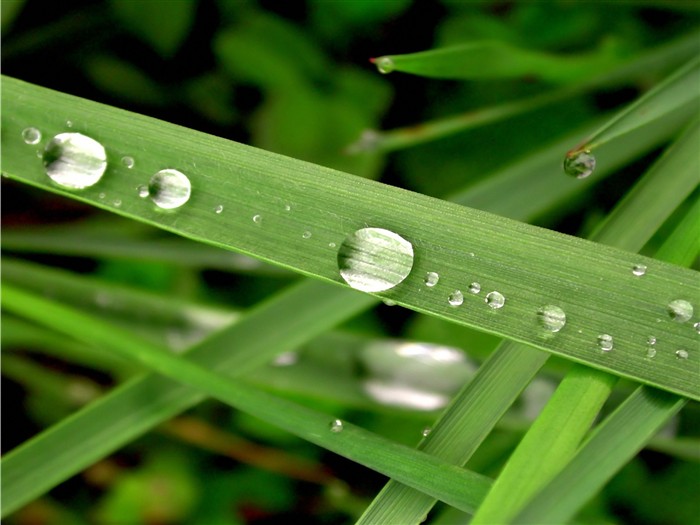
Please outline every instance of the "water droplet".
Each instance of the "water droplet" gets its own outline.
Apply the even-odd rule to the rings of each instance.
[[[276,357],[273,361],[272,365],[280,367],[291,366],[297,363],[298,359],[297,353],[293,352],[284,352]]]
[[[480,283],[476,282],[472,282],[469,286],[469,292],[473,294],[477,294],[481,292],[481,287]]]
[[[304,239],[308,239],[312,237],[312,233],[310,231],[307,231],[303,232],[302,236]]]
[[[501,293],[497,291],[493,291],[488,294],[485,298],[485,302],[489,305],[488,306],[494,309],[499,309],[503,307],[505,303],[506,299]]]
[[[423,437],[427,437],[431,432],[433,430],[429,427],[425,427],[422,431],[421,433]]]
[[[217,214],[221,214],[223,212],[224,208],[224,206],[222,205],[218,205],[214,208],[214,212]]]
[[[435,272],[427,272],[427,273],[424,279],[424,282],[427,287],[434,287],[439,281],[439,274]]]
[[[98,198],[102,200],[105,199],[106,195],[106,193],[102,192],[101,191],[98,195]]]
[[[113,205],[118,208],[119,207],[121,207],[122,203],[123,202],[119,199],[115,199],[113,202]]]
[[[653,347],[651,346],[647,348],[646,358],[647,357],[648,359],[652,359],[656,356],[657,352],[657,350]]]
[[[174,169],[164,169],[159,171],[150,179],[148,187],[148,193],[153,202],[161,209],[174,209],[183,205],[189,200],[191,192],[191,183],[187,176],[183,173]]]
[[[53,137],[46,146],[42,158],[48,176],[56,183],[64,187],[74,189],[82,189],[96,184],[102,178],[107,166],[106,153],[104,147],[98,142],[91,138],[79,133],[62,133]]]
[[[693,325],[697,333],[700,334],[700,322],[697,322]]]
[[[681,299],[676,299],[678,300],[671,301],[668,306],[668,312],[671,318],[675,321],[683,323],[689,320],[692,316],[694,312],[694,308],[688,301]]]
[[[397,303],[394,301],[390,299],[383,299],[382,302],[387,306],[395,306]]]
[[[261,215],[257,214],[252,217],[253,222],[257,224],[261,224],[263,219]]]
[[[677,359],[684,359],[682,360],[688,359],[689,355],[687,350],[681,349],[675,352]]]
[[[541,325],[546,329],[552,332],[558,332],[566,325],[566,315],[563,309],[554,305],[546,305],[538,310],[538,318]]]
[[[66,125],[68,128],[72,128],[73,126],[73,122],[70,120],[66,120]]]
[[[329,427],[331,432],[335,433],[339,433],[342,432],[343,428],[343,423],[340,419],[336,419],[331,422]]]
[[[335,242],[331,242],[327,245],[331,248],[335,248],[336,247],[336,243]]]
[[[598,336],[597,341],[599,349],[604,352],[608,352],[612,350],[614,345],[613,341],[613,337],[607,334],[602,334]]]
[[[647,340],[647,345],[652,346],[656,345],[657,341],[656,337],[652,336],[649,336]]]
[[[287,204],[284,207],[285,211],[289,212],[290,210],[291,212],[291,205]]]
[[[596,160],[589,150],[585,150],[581,151],[573,152],[565,156],[563,168],[566,174],[573,176],[579,179],[587,178],[594,171],[596,164]]]
[[[391,289],[403,281],[409,274],[412,268],[414,256],[411,243],[397,234],[388,230],[379,228],[363,228],[348,235],[339,248],[337,259],[340,275],[352,288],[366,292],[379,292]]]
[[[22,137],[25,143],[30,145],[34,145],[40,142],[42,135],[40,131],[36,128],[32,127],[27,127],[22,132]]]
[[[379,72],[383,74],[387,74],[393,72],[395,67],[394,61],[389,57],[385,56],[377,58],[373,61]]]
[[[448,296],[448,302],[451,306],[456,307],[462,305],[463,303],[464,298],[462,293],[460,290],[456,290]]]
[[[148,187],[146,184],[138,186],[137,190],[138,192],[138,196],[141,198],[145,198],[149,196],[149,192]]]
[[[129,156],[123,156],[121,160],[122,164],[128,169],[134,168],[135,162],[133,158],[134,157]]]
[[[645,275],[645,274],[647,270],[647,266],[642,264],[637,264],[633,266],[632,271],[633,275],[638,277],[641,276]]]

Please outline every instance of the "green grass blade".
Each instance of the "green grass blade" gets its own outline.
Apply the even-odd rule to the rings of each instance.
[[[94,342],[113,352],[140,363],[146,367],[286,430],[304,439],[415,487],[467,512],[476,508],[491,484],[488,478],[447,463],[432,456],[395,443],[348,423],[343,423],[341,431],[331,431],[333,417],[237,383],[220,373],[213,372],[194,362],[174,355],[145,342],[126,331],[120,330],[105,322],[11,286],[6,285],[3,290],[3,307],[59,331],[87,342]],[[6,472],[2,483],[12,487],[13,479],[7,480]]]
[[[694,264],[700,254],[700,199],[696,199],[692,206],[682,221],[668,237],[657,253],[657,258],[683,266],[690,266]]]
[[[56,485],[164,421],[201,401],[204,397],[198,392],[154,374],[148,374],[133,379],[79,412],[7,454],[2,461],[2,515],[12,512]],[[234,326],[206,340],[187,355],[198,364],[235,375],[243,374],[269,361],[277,354],[294,349],[373,304],[373,298],[310,280],[292,287],[259,306]]]
[[[564,523],[587,501],[626,463],[636,454],[656,431],[685,405],[685,400],[671,394],[646,387],[640,387],[607,418],[594,432],[571,462],[515,517],[514,523]]]
[[[599,50],[576,55],[561,55],[515,47],[507,43],[498,41],[480,41],[461,45],[408,54],[380,56],[371,60],[383,74],[397,71],[432,78],[474,80],[516,78],[528,77],[558,84],[567,84],[611,68],[622,62],[618,52],[609,46],[603,46]]]
[[[348,234],[367,225],[391,229],[413,242],[417,253],[411,274],[403,283],[383,296],[409,308],[526,343],[611,372],[699,399],[700,389],[687,368],[672,360],[649,365],[637,351],[637,335],[658,318],[657,333],[680,346],[688,346],[688,334],[666,314],[668,301],[688,294],[695,301],[697,273],[603,246],[276,155],[6,78],[3,84],[3,103],[13,111],[3,111],[3,170],[8,176],[204,242],[240,251],[308,275],[339,284],[336,250]],[[149,141],[148,151],[136,156],[136,167],[131,170],[114,163],[98,186],[76,193],[54,187],[46,176],[34,148],[21,141],[22,130],[28,125],[38,126],[46,136],[65,130],[65,122],[50,109],[59,104],[74,118],[74,131],[84,130],[87,122],[100,122],[89,129],[94,137],[107,144],[110,160],[143,149],[143,136]],[[165,161],[170,165],[187,171],[194,188],[190,203],[173,213],[161,213],[135,193]],[[553,339],[542,339],[536,311],[545,304],[560,304],[574,322]],[[485,291],[498,290],[508,301],[503,309],[488,308],[482,296],[468,294],[462,307],[453,309],[447,301],[448,294],[477,279]],[[596,351],[596,336],[603,331],[615,331],[618,342],[617,351],[606,356]],[[426,291],[423,280],[427,271],[437,271],[441,276],[439,285]],[[633,277],[631,267],[644,263],[650,270],[643,280]],[[230,211],[217,215],[214,210],[218,203]],[[110,196],[106,202],[98,197],[101,191]],[[251,220],[256,214],[264,218],[259,224]],[[575,291],[587,289],[585,297]],[[122,201],[116,208],[113,197]]]

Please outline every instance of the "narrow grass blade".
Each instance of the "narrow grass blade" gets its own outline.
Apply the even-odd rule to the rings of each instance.
[[[432,456],[395,443],[343,421],[340,428],[332,427],[334,421],[332,417],[240,384],[219,373],[210,371],[199,364],[179,357],[144,342],[128,332],[120,330],[105,322],[11,286],[4,286],[2,307],[59,331],[87,342],[96,342],[111,351],[138,362],[157,372],[275,425],[304,439],[428,493],[466,512],[473,511],[491,485],[488,478],[452,465]],[[5,473],[2,484],[12,484]]]
[[[676,228],[666,240],[657,253],[657,257],[662,260],[668,261],[683,266],[690,266],[696,263],[697,259],[700,254],[700,199],[696,199],[681,223]]]
[[[350,233],[370,225],[394,231],[413,244],[417,254],[410,275],[398,286],[381,296],[410,308],[522,342],[623,376],[700,399],[700,390],[690,371],[672,359],[650,366],[636,350],[638,334],[658,318],[657,333],[681,346],[687,346],[689,336],[666,313],[668,301],[688,294],[695,301],[697,273],[606,247],[280,156],[5,78],[1,97],[9,111],[3,112],[3,170],[8,176],[210,244],[230,248],[327,281],[342,283],[337,264],[337,248]],[[149,150],[137,159],[134,169],[114,165],[98,188],[74,192],[56,187],[46,175],[35,146],[25,145],[21,134],[27,125],[38,125],[48,137],[64,129],[65,123],[50,111],[58,103],[74,116],[75,132],[99,118],[100,125],[90,129],[93,136],[109,146],[109,159],[143,149],[143,137],[148,137]],[[163,161],[187,171],[194,189],[190,202],[178,210],[167,214],[137,196],[136,188],[148,180]],[[560,304],[574,322],[554,340],[542,339],[536,312],[543,304]],[[467,295],[461,308],[451,307],[447,296],[463,287],[466,278],[480,281],[485,291],[498,291],[508,301],[502,309],[489,308],[481,295]],[[619,350],[607,356],[596,351],[596,334],[615,329]],[[427,291],[423,279],[429,270],[440,273],[440,284]],[[645,279],[636,279],[630,269],[641,263],[650,269]],[[218,202],[231,212],[217,215],[214,210]],[[110,195],[109,203],[99,198],[100,189]],[[118,197],[121,203],[117,208],[111,199]],[[585,297],[576,291],[586,289]]]
[[[561,55],[515,47],[507,43],[498,41],[480,41],[461,45],[408,54],[380,56],[371,60],[382,74],[394,71],[409,73],[430,78],[476,80],[514,78],[526,77],[558,84],[567,84],[611,68],[619,64],[622,59],[612,46],[603,46],[596,51],[575,55]]]

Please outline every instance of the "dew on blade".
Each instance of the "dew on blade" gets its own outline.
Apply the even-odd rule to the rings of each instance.
[[[681,349],[675,352],[677,359],[679,359],[683,360],[688,359],[689,355],[687,350]]]
[[[31,127],[27,127],[22,132],[22,137],[25,143],[29,145],[34,145],[40,142],[42,137],[41,132],[37,128]]]
[[[685,300],[681,299],[677,299],[670,302],[667,307],[669,315],[673,320],[678,322],[683,323],[687,321],[693,316],[694,310],[692,304]]]
[[[337,263],[341,277],[353,288],[365,292],[381,292],[393,288],[404,280],[410,273],[413,265],[414,257],[413,248],[411,243],[397,234],[388,230],[379,228],[362,228],[348,235],[339,248],[337,258]]]
[[[425,427],[422,431],[421,433],[423,437],[427,437],[431,432],[433,430],[429,427]]]
[[[589,150],[582,150],[568,153],[565,157],[563,167],[566,174],[581,179],[586,178],[592,174],[596,165],[596,160]]]
[[[566,315],[563,309],[554,305],[546,305],[538,310],[538,319],[541,325],[547,330],[555,333],[560,331],[566,324]]]
[[[42,157],[47,175],[57,184],[66,188],[75,189],[83,189],[94,185],[102,178],[107,166],[107,162],[105,148],[98,142],[91,138],[79,133],[62,133],[53,137],[45,147]]]
[[[329,427],[330,431],[334,433],[338,433],[342,432],[343,428],[343,422],[339,419],[335,419],[330,423]]]
[[[262,216],[259,214],[257,214],[252,217],[253,222],[259,225],[262,224]]]
[[[158,208],[170,210],[180,207],[185,204],[189,200],[191,193],[191,184],[189,178],[183,173],[174,169],[164,169],[157,172],[149,181],[148,190],[149,196]]]
[[[123,156],[121,160],[123,166],[129,169],[133,168],[135,164],[133,157],[129,156]]]
[[[312,233],[310,231],[307,231],[303,232],[302,236],[304,239],[308,239],[312,237]]]
[[[700,334],[700,322],[695,322],[693,326],[698,334]]]
[[[143,184],[143,185],[138,186],[137,190],[139,198],[145,198],[149,196],[149,190],[147,185]]]
[[[455,290],[455,291],[451,293],[448,297],[448,302],[451,306],[456,307],[462,305],[464,300],[463,293],[459,290]]]
[[[223,212],[224,208],[224,206],[222,205],[217,205],[214,210],[216,214],[220,214]]]
[[[600,350],[604,352],[608,352],[612,350],[614,345],[613,337],[608,334],[600,334],[597,339],[597,343]]]
[[[469,292],[473,294],[477,294],[481,292],[481,287],[480,283],[476,282],[472,282],[469,286]]]
[[[493,291],[488,294],[485,298],[485,302],[489,305],[488,306],[494,309],[499,309],[503,307],[505,303],[506,299],[501,293],[497,291]]]
[[[428,272],[424,278],[424,282],[427,287],[433,287],[438,284],[439,280],[439,274],[435,272]]]
[[[637,264],[632,267],[632,272],[634,276],[640,277],[645,275],[647,270],[647,266],[642,264]]]

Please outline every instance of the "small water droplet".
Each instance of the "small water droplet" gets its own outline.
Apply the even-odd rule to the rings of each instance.
[[[612,350],[614,345],[613,337],[607,334],[602,334],[598,336],[597,341],[599,349],[604,352],[608,352]]]
[[[423,437],[427,437],[431,432],[433,430],[429,427],[425,427],[422,431],[421,433]]]
[[[291,205],[287,204],[284,207],[285,211],[290,212],[292,208],[291,209]]]
[[[427,272],[427,273],[424,279],[424,282],[427,287],[434,287],[439,281],[439,274],[435,272]]]
[[[280,354],[274,359],[272,365],[280,367],[291,366],[297,363],[298,359],[297,353],[293,352],[285,352]]]
[[[334,433],[338,433],[342,432],[343,428],[343,423],[340,419],[336,419],[331,422],[329,427],[330,431]]]
[[[113,205],[118,208],[119,207],[121,207],[122,203],[123,202],[119,199],[115,199],[113,202]]]
[[[128,169],[134,168],[135,162],[133,158],[134,157],[129,156],[123,156],[121,160],[122,164]]]
[[[637,264],[633,266],[632,271],[633,275],[639,277],[645,275],[645,274],[647,270],[647,266],[642,264]]]
[[[566,315],[563,309],[554,305],[546,305],[538,310],[538,318],[541,325],[548,330],[555,333],[560,331],[566,324]]]
[[[657,341],[656,337],[652,336],[649,336],[647,340],[647,345],[652,346],[656,345]]]
[[[675,352],[676,357],[679,359],[684,359],[682,360],[688,359],[689,355],[687,350],[681,349]]]
[[[307,231],[303,232],[302,236],[304,239],[308,239],[312,237],[312,233],[310,231]]]
[[[383,299],[382,302],[387,306],[395,306],[397,303],[394,301],[390,299]]]
[[[257,224],[261,224],[263,219],[261,215],[257,214],[252,217],[253,222]]]
[[[331,242],[327,245],[331,248],[335,248],[336,247],[336,243],[335,242]]]
[[[505,303],[506,299],[501,293],[497,291],[493,291],[486,295],[485,300],[489,307],[495,309],[499,309],[503,307]]]
[[[697,322],[693,325],[697,333],[700,334],[700,322]]]
[[[101,191],[98,195],[98,198],[102,200],[105,199],[106,195],[106,193],[102,192]]]
[[[587,178],[594,171],[596,164],[596,160],[589,150],[585,150],[574,152],[565,156],[563,167],[566,174],[573,176],[579,179]]]
[[[72,128],[73,126],[73,122],[70,120],[66,120],[66,125],[68,128]]]
[[[469,292],[473,294],[477,294],[481,292],[481,287],[480,283],[476,282],[472,282],[469,286]]]
[[[383,56],[385,57],[380,57],[374,60],[374,63],[378,71],[383,74],[387,74],[393,72],[395,68],[394,60],[387,56]]]
[[[62,133],[53,137],[46,146],[42,156],[47,175],[56,183],[64,187],[72,189],[81,189],[92,186],[100,180],[107,167],[106,153],[104,147],[98,142],[91,138],[79,133]]]
[[[448,302],[451,306],[456,307],[462,305],[463,303],[464,298],[462,293],[460,290],[456,290],[448,296]]]
[[[681,299],[676,300],[672,301],[668,304],[668,312],[671,318],[675,321],[683,323],[689,320],[692,316],[694,312],[694,308],[688,301]]]
[[[366,292],[379,292],[391,289],[406,279],[412,269],[414,257],[413,248],[410,242],[397,234],[388,230],[379,228],[362,228],[348,235],[339,248],[337,259],[340,275],[352,288]]]
[[[217,205],[214,210],[216,214],[220,214],[223,212],[224,208],[224,206],[222,205]]]
[[[649,359],[653,359],[656,355],[657,354],[657,350],[652,346],[651,346],[647,348],[647,350],[646,357]]]
[[[32,127],[27,127],[22,132],[22,137],[25,143],[29,145],[34,145],[40,142],[42,135],[40,131],[36,128]]]
[[[189,200],[191,193],[191,184],[189,178],[183,173],[174,169],[163,169],[154,174],[149,182],[148,189],[148,193],[153,202],[161,209],[174,209],[183,205]]]
[[[149,192],[148,187],[146,184],[138,186],[137,190],[138,192],[138,196],[141,198],[145,198],[149,196]]]

